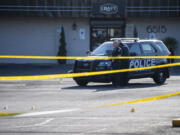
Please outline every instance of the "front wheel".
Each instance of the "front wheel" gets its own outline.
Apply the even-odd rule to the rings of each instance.
[[[166,75],[165,71],[161,71],[157,72],[154,76],[153,79],[156,84],[160,85],[164,84],[167,78]]]
[[[89,83],[88,82],[83,80],[79,80],[75,79],[75,82],[80,86],[85,86]]]

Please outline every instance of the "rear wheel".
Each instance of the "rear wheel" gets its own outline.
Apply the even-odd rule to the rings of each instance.
[[[167,78],[166,75],[166,71],[164,70],[165,71],[162,70],[157,72],[156,72],[153,78],[154,82],[159,85],[160,85],[164,84]]]
[[[75,82],[80,86],[86,86],[88,83],[88,81],[80,80],[75,79]]]

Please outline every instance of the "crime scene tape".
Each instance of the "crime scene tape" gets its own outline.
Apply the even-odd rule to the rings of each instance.
[[[172,93],[164,95],[152,97],[141,99],[129,101],[122,102],[118,103],[110,104],[103,105],[91,107],[88,108],[92,108],[93,110],[93,108],[97,109],[98,108],[102,108],[116,106],[124,105],[131,104],[140,103],[144,102],[148,102],[158,100],[169,98],[171,97],[180,95],[180,92],[174,92],[176,93]]]
[[[154,69],[170,67],[176,66],[180,66],[180,63],[172,63],[172,64],[156,65],[157,66],[145,67],[138,68],[126,69],[114,70],[102,71],[92,72],[76,73],[61,74],[47,75],[31,76],[0,76],[0,81],[4,81],[21,80],[32,80],[49,79],[66,78],[78,77],[93,76],[98,75],[111,74],[115,73],[126,72],[142,70]]]
[[[153,59],[151,58],[156,59],[180,59],[180,56],[135,56],[131,57],[133,56],[129,57],[131,56],[127,57],[123,56],[119,57],[112,57],[102,56],[104,57],[100,56],[89,56],[91,57],[87,56],[82,57],[76,56],[65,56],[67,57],[63,56],[23,56],[7,55],[1,55],[0,58],[3,59],[3,58],[8,59],[6,58],[11,59]]]

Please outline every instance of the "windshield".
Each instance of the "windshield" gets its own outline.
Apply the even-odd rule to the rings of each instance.
[[[112,52],[114,48],[113,45],[113,43],[109,42],[110,43],[107,42],[102,44],[91,53],[92,56],[112,56]],[[131,48],[133,44],[134,43],[123,43],[127,45],[128,45],[129,48]]]
[[[104,43],[102,44],[91,53],[92,56],[111,56],[112,54],[113,48],[113,44],[111,43]]]

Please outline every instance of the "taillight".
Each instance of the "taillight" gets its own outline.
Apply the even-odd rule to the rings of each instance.
[[[168,63],[172,63],[172,59],[168,59]],[[169,56],[172,56],[172,53],[170,51]]]
[[[169,56],[172,56],[172,53],[170,51]]]

